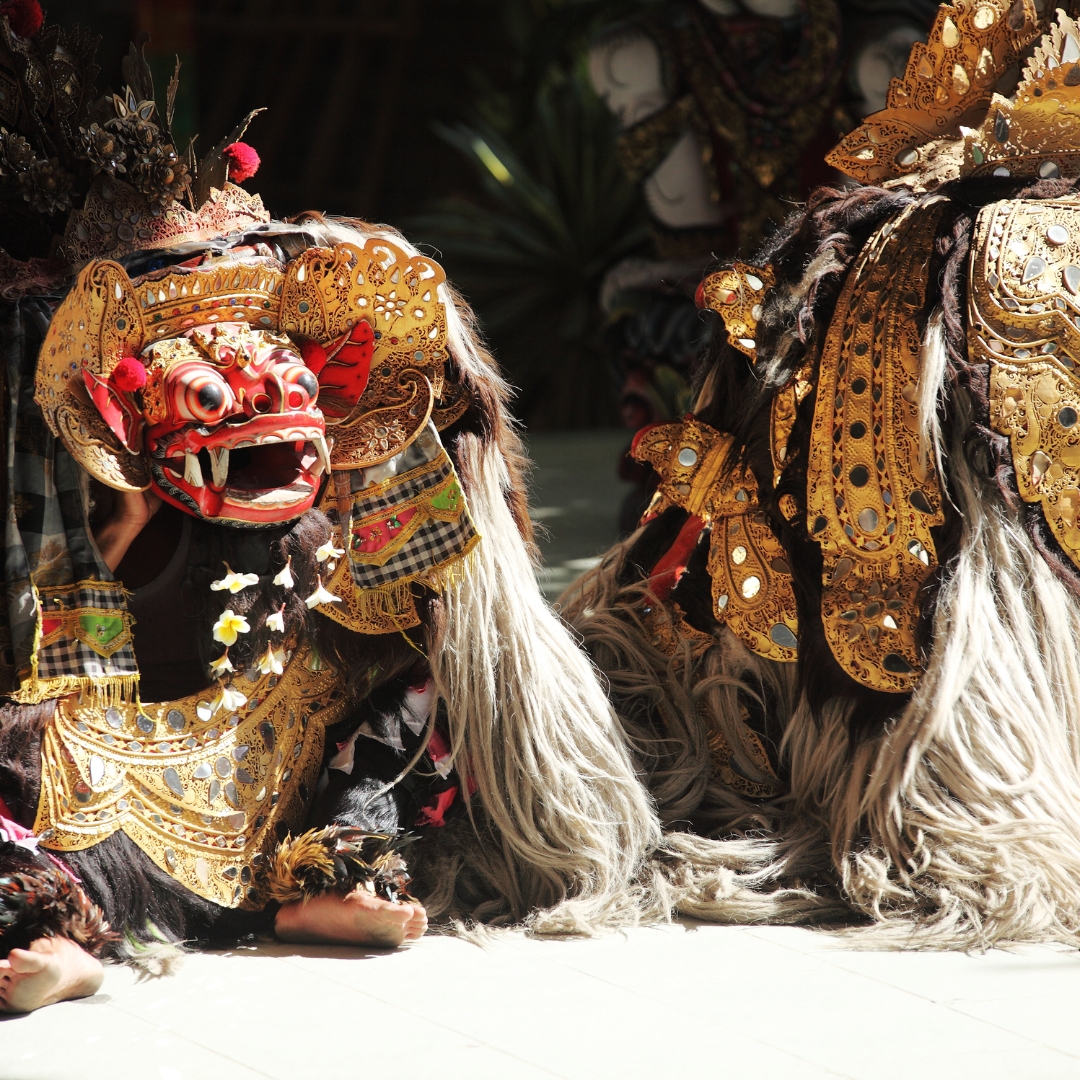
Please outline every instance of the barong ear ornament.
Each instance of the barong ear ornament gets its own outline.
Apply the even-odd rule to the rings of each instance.
[[[1075,21],[1059,10],[1057,23],[1052,24],[1025,65],[1023,76],[1012,99],[994,93],[985,120],[974,130],[963,129],[963,163],[959,174],[1025,177],[1048,179],[1080,176],[1080,29]]]
[[[436,400],[443,395],[447,329],[445,307],[438,298],[438,287],[446,280],[440,265],[423,256],[409,256],[389,240],[373,238],[362,247],[340,243],[332,249],[310,248],[289,264],[281,300],[280,326],[283,331],[326,345],[344,338],[363,320],[373,329],[373,348],[362,408],[347,409],[332,425],[335,468],[364,468],[391,458],[404,449],[427,423]]]
[[[757,357],[756,330],[762,311],[762,303],[768,290],[775,285],[775,274],[771,266],[761,268],[736,261],[732,268],[725,268],[708,275],[700,285],[697,298],[698,306],[710,309],[721,316],[731,345],[756,363]]]

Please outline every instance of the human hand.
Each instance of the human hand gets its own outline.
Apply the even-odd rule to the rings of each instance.
[[[94,538],[103,559],[111,571],[115,571],[134,540],[161,506],[162,499],[155,491],[117,491],[112,512],[94,532]]]

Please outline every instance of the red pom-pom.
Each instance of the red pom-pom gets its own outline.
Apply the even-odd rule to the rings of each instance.
[[[228,168],[228,178],[234,183],[240,183],[254,176],[260,165],[260,157],[253,147],[243,142],[235,142],[225,147],[223,153],[229,163]]]
[[[121,359],[113,370],[111,380],[117,388],[124,392],[132,392],[143,388],[147,380],[146,370],[143,364],[136,358],[128,356]]]
[[[37,34],[42,25],[44,16],[38,0],[5,0],[0,6],[0,16],[6,17],[10,27],[13,32],[23,38],[30,38]]]

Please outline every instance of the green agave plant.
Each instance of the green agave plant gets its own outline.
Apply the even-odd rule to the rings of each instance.
[[[453,199],[406,223],[409,233],[426,247],[438,249],[450,277],[476,307],[500,361],[521,392],[517,411],[533,428],[591,426],[614,421],[613,393],[597,338],[602,321],[596,298],[603,275],[619,259],[645,249],[649,229],[639,193],[624,174],[614,154],[615,124],[588,86],[580,63],[568,74],[554,73],[535,94],[532,121],[514,140],[521,152],[490,124],[439,126],[438,133],[472,163],[488,196],[487,206]]]

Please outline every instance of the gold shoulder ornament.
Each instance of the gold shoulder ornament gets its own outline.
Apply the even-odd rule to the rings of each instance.
[[[1007,200],[984,207],[977,221],[970,265],[968,326],[970,359],[990,365],[990,420],[994,430],[1009,437],[1017,485],[1023,500],[1040,505],[1051,531],[1073,563],[1080,569],[1080,381],[1077,375],[1080,350],[1080,200]]]
[[[711,527],[708,569],[712,583],[713,615],[725,624],[755,653],[777,661],[792,662],[797,658],[798,622],[790,571],[784,551],[759,504],[757,484],[750,469],[734,461],[734,437],[719,432],[691,417],[682,423],[646,429],[634,445],[634,457],[652,464],[662,478],[658,490],[673,504],[682,507]]]

